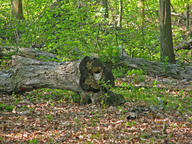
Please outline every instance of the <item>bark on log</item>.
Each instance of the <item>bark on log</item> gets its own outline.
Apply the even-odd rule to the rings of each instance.
[[[144,59],[140,58],[130,58],[130,57],[126,55],[122,55],[121,58],[121,60],[119,64],[120,65],[134,69],[141,69],[148,74],[156,76],[156,75],[159,76],[172,77],[177,79],[181,79],[192,80],[192,68],[191,66],[187,66],[176,64],[167,64],[160,62],[156,62],[148,61]],[[7,55],[10,51],[14,53],[17,52],[18,55],[25,57],[38,59],[40,57],[44,57],[51,60],[52,59],[58,60],[56,56],[55,55],[50,53],[44,52],[30,48],[17,48],[17,49],[14,47],[4,47],[0,46],[1,51],[2,55]],[[54,65],[58,65],[58,63],[51,62],[48,64],[52,63]],[[31,64],[36,60],[30,60],[33,62],[28,64]],[[40,63],[45,63],[46,65],[46,62],[42,62]],[[22,65],[22,60],[20,62]],[[189,42],[191,42],[190,39]],[[18,63],[14,64],[17,65],[17,64]],[[19,61],[18,64],[19,66]]]
[[[122,95],[115,94],[109,91],[104,85],[110,85],[114,86],[114,78],[111,70],[104,64],[100,62],[97,58],[85,57],[77,61],[59,63],[55,62],[45,62],[21,56],[13,56],[12,59],[13,63],[13,67],[8,70],[3,70],[5,71],[0,72],[0,93],[7,92],[5,93],[19,92],[23,92],[41,88],[64,89],[71,90],[81,95],[81,103],[87,103],[90,101],[97,104],[101,104],[102,100],[106,105],[118,105],[124,103],[125,99]],[[105,83],[103,85],[100,83]],[[108,93],[108,96],[105,94]]]
[[[158,62],[154,62],[150,61],[140,58],[136,58],[124,57],[118,65],[120,65],[131,68],[132,69],[142,69],[145,73],[150,75],[157,76],[171,77],[177,79],[181,79],[192,80],[192,66],[186,66],[178,64],[174,64]]]
[[[0,58],[4,56],[13,55],[11,54],[18,55],[25,57],[37,59],[43,58],[49,60],[58,60],[56,56],[54,54],[50,53],[49,53],[35,49],[31,48],[22,48],[11,46],[0,46]]]

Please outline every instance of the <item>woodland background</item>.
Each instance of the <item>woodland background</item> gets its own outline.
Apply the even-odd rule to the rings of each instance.
[[[8,47],[21,48],[19,47],[33,48],[55,54],[59,60],[52,60],[58,62],[78,60],[84,56],[97,56],[102,62],[111,63],[116,87],[112,90],[123,95],[126,100],[125,104],[117,107],[107,106],[103,104],[99,107],[93,104],[83,105],[79,105],[79,96],[73,92],[65,90],[53,89],[39,89],[21,94],[13,93],[11,95],[0,93],[0,142],[3,143],[46,143],[128,143],[132,142],[139,143],[190,143],[192,139],[192,83],[191,79],[176,79],[170,76],[156,76],[147,74],[144,70],[131,68],[120,65],[122,56],[128,56],[131,58],[141,58],[151,61],[161,62],[166,72],[166,67],[171,61],[170,56],[162,55],[161,50],[161,34],[160,27],[162,16],[159,11],[162,0],[81,0],[35,0],[31,1],[27,0],[0,0],[0,56],[1,70],[7,70],[12,66],[11,61],[12,56],[16,54],[16,51],[9,51],[7,55],[3,55],[3,48]],[[175,63],[182,67],[191,66],[192,57],[191,46],[192,29],[191,28],[192,21],[191,0],[171,0],[169,4],[171,17],[172,31],[172,37],[168,40],[174,44],[171,49],[174,53]],[[44,60],[41,56],[39,59]]]

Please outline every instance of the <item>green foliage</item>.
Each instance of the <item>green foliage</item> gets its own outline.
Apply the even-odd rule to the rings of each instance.
[[[0,142],[3,144],[4,144],[4,139],[1,135],[0,140]]]
[[[127,71],[127,69],[121,66],[119,67],[118,67],[114,69],[112,69],[113,74],[115,79],[119,77],[121,77],[125,75]]]
[[[73,92],[72,97],[73,102],[78,103],[80,103],[81,99],[80,95],[76,93],[74,93]]]
[[[142,75],[144,74],[143,70],[139,69],[141,70],[134,69],[132,70],[127,72],[127,75],[130,76],[132,75],[133,77],[133,81],[136,82],[141,82],[145,81],[145,77]]]
[[[134,121],[130,122],[128,122],[130,121],[126,122],[126,126],[129,127],[131,127],[135,125],[135,122]]]
[[[39,90],[35,90],[28,93],[27,92],[25,98],[31,101],[31,102],[42,101],[49,101],[49,104],[52,105],[51,101],[54,100],[60,101],[64,100],[68,100],[69,98],[73,93],[69,91],[65,90],[53,89],[37,89]]]
[[[132,74],[139,75],[143,75],[143,70],[142,69],[138,70],[137,69],[133,69],[133,70],[127,72],[128,75],[134,75]]]
[[[163,61],[162,68],[163,71],[166,72],[168,64],[170,63],[168,62],[169,60],[168,56],[166,57],[161,61]]]
[[[173,109],[183,113],[187,112],[192,113],[192,109],[190,106],[191,101],[192,103],[192,98],[190,97],[182,98],[182,96],[184,92],[183,90],[179,91],[179,93],[177,97],[167,94],[166,89],[162,89],[157,87],[158,82],[156,80],[154,83],[154,87],[152,88],[148,88],[142,87],[138,88],[133,86],[132,84],[123,83],[120,85],[125,88],[123,89],[119,88],[114,89],[113,91],[117,92],[123,95],[127,100],[128,101],[135,101],[148,103],[151,107],[156,108],[167,110]],[[127,86],[127,89],[124,89],[126,88]]]
[[[112,47],[107,47],[102,51],[99,52],[99,55],[101,59],[105,62],[109,62],[116,63],[119,61],[120,49],[121,51],[120,47],[114,46],[116,47],[110,46]]]
[[[33,138],[35,139],[29,140],[29,144],[38,144],[39,143],[39,139]]]
[[[101,135],[99,131],[96,131],[94,135],[93,133],[90,137],[92,139],[100,139],[101,137]]]
[[[141,44],[143,39],[139,37],[142,35],[139,29],[139,24],[135,16],[138,15],[137,1],[125,2],[124,14],[123,29],[117,29],[115,25],[108,25],[106,24],[112,22],[112,15],[117,15],[111,10],[111,15],[109,19],[104,19],[102,16],[101,6],[99,3],[89,2],[82,2],[82,6],[79,7],[77,2],[73,0],[68,2],[59,2],[55,7],[49,8],[53,0],[33,1],[29,2],[24,0],[23,6],[24,12],[25,21],[19,21],[12,19],[8,11],[10,7],[9,1],[5,1],[2,9],[7,12],[8,19],[4,19],[5,15],[2,17],[3,21],[0,26],[4,31],[0,33],[3,37],[8,38],[6,42],[8,42],[12,46],[15,42],[17,45],[29,47],[32,46],[42,48],[40,49],[48,51],[64,56],[68,56],[73,55],[73,49],[78,48],[86,53],[92,52],[97,53],[106,61],[118,62],[119,53],[119,45],[123,45],[128,53],[132,56],[139,56],[146,57],[149,53],[148,49],[144,50],[145,56],[143,54],[143,48],[141,54],[140,52],[142,47]],[[153,36],[154,32],[145,32],[151,36],[145,37],[150,39],[145,41],[149,43],[157,43],[157,41],[151,39]],[[117,3],[113,1],[109,1],[109,5],[113,8],[116,8]],[[16,37],[15,32],[17,32],[19,36],[19,41]],[[75,57],[72,59],[76,59]]]
[[[0,42],[4,45],[14,45],[37,48],[57,54],[62,60],[74,59],[78,59],[84,55],[89,55],[89,53],[96,53],[105,61],[109,61],[113,63],[118,62],[119,58],[120,47],[123,47],[128,54],[133,57],[141,57],[153,60],[157,60],[160,58],[159,51],[160,50],[159,43],[159,21],[158,19],[159,15],[158,11],[159,7],[159,2],[155,0],[144,1],[145,15],[143,18],[138,4],[139,0],[135,0],[123,1],[123,13],[122,28],[117,27],[115,23],[118,18],[118,1],[108,0],[109,10],[109,18],[103,18],[103,9],[100,3],[96,1],[82,1],[78,2],[74,0],[68,1],[62,1],[53,3],[53,0],[35,0],[33,1],[23,0],[23,9],[25,20],[21,21],[15,19],[11,16],[10,9],[11,9],[9,0],[4,0],[0,8],[1,12],[0,13]],[[172,0],[173,11],[180,13],[184,13],[186,9],[186,4],[192,1],[178,0]],[[177,24],[177,20],[174,16],[172,20],[176,23],[173,27],[174,35],[174,43],[178,44],[182,40],[183,32],[180,28],[181,26]],[[81,52],[75,53],[74,49],[78,48]]]
[[[8,105],[0,102],[0,110],[5,110],[11,112],[15,106],[13,105]]]
[[[52,121],[54,119],[52,115],[48,114],[47,116],[46,114],[46,118],[48,121]]]

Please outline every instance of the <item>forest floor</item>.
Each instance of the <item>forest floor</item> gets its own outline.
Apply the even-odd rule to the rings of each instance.
[[[27,143],[31,144],[46,143],[64,143],[62,144],[82,143],[86,144],[115,143],[192,143],[192,86],[191,81],[181,81],[169,78],[142,76],[145,78],[142,80],[134,75],[121,77],[116,80],[116,85],[121,87],[123,83],[132,83],[133,88],[127,90],[124,88],[119,91],[124,91],[124,95],[127,101],[124,105],[116,107],[103,105],[100,107],[92,104],[86,105],[80,105],[72,101],[73,93],[66,91],[62,92],[58,90],[36,90],[22,95],[14,94],[10,95],[0,94],[0,143]]]

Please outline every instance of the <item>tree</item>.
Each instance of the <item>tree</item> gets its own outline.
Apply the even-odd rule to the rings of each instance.
[[[168,62],[174,63],[175,61],[175,57],[173,49],[172,33],[171,22],[170,5],[170,0],[159,0],[160,8],[160,56],[162,61],[163,61],[167,58],[168,58]]]
[[[189,2],[187,0],[186,13],[186,30],[188,31],[189,30],[190,20],[189,21],[190,17],[189,19],[190,14],[188,13],[190,13]]]
[[[108,8],[108,0],[101,0],[101,4],[104,10],[103,12],[104,18],[108,18],[109,17]]]
[[[122,21],[123,7],[123,1],[121,0],[119,0],[119,11],[118,24],[117,26],[120,27],[122,27]]]
[[[11,4],[12,14],[14,16],[18,19],[24,19],[22,5],[22,0],[11,0]]]
[[[144,49],[145,41],[145,35],[144,31],[145,23],[145,1],[143,0],[139,0],[138,2],[138,6],[140,15],[138,19],[139,21],[140,26],[141,24],[140,28],[141,26],[142,40],[142,46]]]

